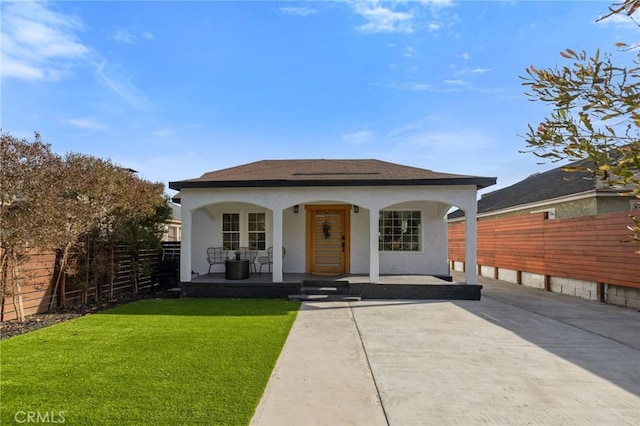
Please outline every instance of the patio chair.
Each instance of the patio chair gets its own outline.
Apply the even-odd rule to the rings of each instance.
[[[265,256],[260,256],[257,258],[258,262],[260,265],[259,271],[259,275],[261,275],[261,270],[263,265],[268,265],[269,271],[270,274],[271,272],[271,266],[273,263],[273,247],[269,247],[267,250],[267,255]],[[285,254],[286,256],[286,251],[285,247],[282,247],[282,257],[284,260]]]
[[[210,276],[212,266],[217,265],[224,265],[228,255],[229,250],[223,247],[208,247],[207,250],[207,261],[209,264],[208,276]]]
[[[241,247],[237,250],[240,251],[240,260],[248,260],[249,262],[250,271],[257,272],[256,268],[255,261],[258,255],[258,249],[251,247]]]

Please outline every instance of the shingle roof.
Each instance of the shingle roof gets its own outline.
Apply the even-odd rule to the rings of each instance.
[[[370,186],[393,185],[476,185],[479,189],[495,184],[497,178],[472,176],[443,173],[371,159],[361,160],[346,160],[310,159],[308,160],[264,160],[216,171],[208,172],[198,178],[168,183],[171,189],[178,190],[185,188],[246,187],[280,187],[303,186]]]
[[[568,166],[593,167],[593,161],[581,160],[541,173],[536,173],[508,187],[484,194],[478,202],[478,214],[487,213],[521,205],[544,201],[597,189],[597,180],[588,172],[566,172],[562,169]],[[465,216],[461,210],[456,210],[448,215],[449,219]]]

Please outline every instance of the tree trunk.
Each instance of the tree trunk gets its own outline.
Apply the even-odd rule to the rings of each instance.
[[[113,291],[114,277],[114,250],[113,246],[111,246],[110,253],[110,269],[109,290],[109,300],[113,299],[114,295]]]
[[[13,275],[12,279],[14,286],[14,293],[13,297],[15,306],[16,300],[17,298],[17,303],[16,314],[18,321],[24,321],[25,319],[23,300],[22,287],[19,278],[17,262],[17,257],[15,253],[13,253],[12,258],[13,262],[12,269]]]
[[[60,288],[60,295],[59,299],[58,306],[62,306],[66,303],[66,299],[65,290],[66,285],[64,274],[65,276],[68,258],[68,254],[70,249],[70,244],[66,244],[63,250],[63,254],[62,258],[59,262],[58,275],[56,278],[56,282],[53,290],[50,304],[49,309],[53,309],[54,305],[56,301],[58,291]]]

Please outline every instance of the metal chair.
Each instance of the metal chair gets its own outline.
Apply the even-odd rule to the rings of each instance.
[[[251,247],[241,247],[237,250],[240,252],[240,260],[249,260],[250,271],[257,272],[256,268],[255,261],[258,255],[258,249]]]
[[[208,247],[207,250],[207,261],[209,264],[208,276],[210,276],[212,266],[217,265],[224,265],[228,255],[229,250],[223,247]]]
[[[260,265],[259,271],[259,275],[261,275],[261,270],[263,265],[268,265],[269,271],[270,274],[271,272],[271,266],[273,263],[273,247],[269,247],[267,250],[267,255],[265,256],[260,256],[257,258],[258,262]],[[285,247],[282,247],[282,257],[284,260],[285,254],[286,256],[286,251]]]

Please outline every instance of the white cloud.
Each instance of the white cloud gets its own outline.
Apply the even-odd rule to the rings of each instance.
[[[487,68],[476,68],[472,70],[471,69],[471,73],[477,73],[475,74],[485,73],[491,71],[491,69]]]
[[[128,75],[124,75],[120,68],[116,66],[108,66],[106,59],[96,65],[96,79],[114,92],[131,106],[137,109],[146,109],[151,107],[152,105],[143,92],[138,89],[132,82],[132,76]]]
[[[115,41],[127,44],[134,44],[138,42],[139,36],[130,31],[125,29],[119,29],[109,37],[109,38]],[[140,37],[144,39],[151,40],[155,39],[153,33],[146,31],[141,34]]]
[[[99,130],[103,129],[107,127],[105,124],[94,118],[73,118],[69,119],[63,120],[63,122],[74,127],[89,130]]]
[[[392,82],[389,86],[394,89],[403,90],[422,91],[431,90],[432,86],[428,83],[408,82]]]
[[[58,80],[68,73],[72,67],[86,60],[90,53],[90,49],[79,40],[76,33],[83,29],[83,24],[77,17],[62,15],[46,8],[46,3],[38,2],[2,2],[1,16],[2,40],[1,57],[2,63],[1,72],[4,77],[9,77],[30,80]]]
[[[402,132],[394,135],[395,142],[402,146],[409,147],[418,150],[427,150],[433,154],[457,152],[475,152],[485,150],[495,145],[496,141],[483,134],[482,132],[466,131],[462,131],[458,132],[454,131],[430,131],[422,126],[416,126],[413,131],[407,132]]]
[[[300,16],[304,17],[316,14],[317,12],[316,10],[308,7],[298,6],[287,6],[279,8],[279,12],[289,15],[296,16]]]
[[[636,12],[631,17],[625,14],[617,13],[619,14],[614,14],[604,19],[597,21],[598,24],[613,25],[619,27],[637,27],[636,21],[640,16],[640,12]]]
[[[407,47],[404,49],[403,56],[406,57],[413,57],[414,55],[413,56],[414,51],[413,47]]]
[[[467,82],[463,80],[458,79],[456,80],[445,80],[442,82],[449,85],[464,86],[468,86],[468,84]]]
[[[405,12],[395,11],[389,8],[383,6],[375,2],[365,1],[367,2],[357,2],[353,3],[354,12],[364,18],[366,23],[357,27],[358,30],[364,33],[401,33],[408,34],[413,32],[414,30],[412,21],[414,17],[413,13],[409,11]]]
[[[453,0],[420,0],[421,3],[429,5],[444,7],[453,5]]]
[[[128,44],[132,44],[136,42],[137,40],[137,36],[132,33],[128,31],[123,29],[120,29],[110,36],[111,39],[116,41]]]
[[[152,136],[154,137],[165,138],[173,135],[173,131],[169,128],[161,128],[163,129],[159,129],[152,132]]]
[[[435,31],[439,30],[442,26],[442,24],[438,22],[433,21],[428,24],[428,29],[431,31]]]
[[[459,57],[465,60],[469,60],[470,58],[470,54],[467,52],[465,52],[461,54],[460,53]]]
[[[362,130],[364,131],[359,131],[350,133],[346,133],[342,135],[342,140],[349,143],[359,145],[371,143],[376,140],[375,133],[371,131]]]

